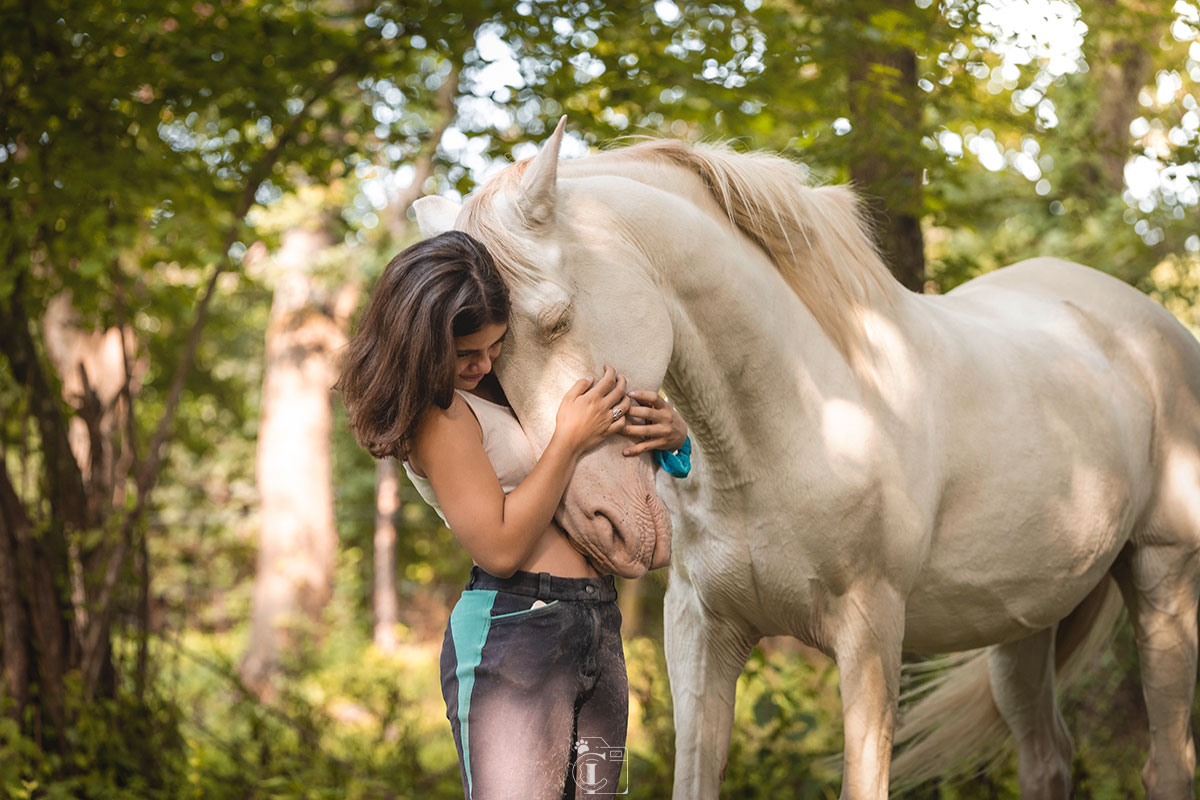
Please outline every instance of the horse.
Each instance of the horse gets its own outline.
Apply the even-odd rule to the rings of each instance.
[[[463,229],[487,244],[510,287],[514,310],[497,374],[531,441],[541,449],[551,437],[558,400],[573,381],[607,362],[638,386],[661,386],[690,426],[694,470],[684,481],[657,477],[648,457],[626,458],[614,439],[581,458],[557,515],[565,531],[599,569],[632,578],[669,563],[664,636],[677,742],[673,797],[716,798],[730,741],[736,682],[755,641],[786,633],[832,657],[838,668],[844,725],[841,798],[885,798],[891,784],[924,779],[1013,739],[1023,797],[1067,798],[1073,742],[1054,700],[1070,666],[1105,645],[1125,604],[1135,628],[1151,739],[1141,779],[1153,800],[1192,797],[1195,756],[1189,717],[1196,677],[1200,536],[1200,344],[1159,305],[1118,279],[1053,257],[1030,259],[975,278],[942,296],[911,293],[890,276],[848,186],[810,186],[800,166],[778,155],[655,139],[559,163],[564,118],[536,157],[509,166],[464,200],[426,197],[415,211],[424,234]],[[959,653],[897,727],[902,653]],[[893,742],[914,741],[892,762]]]

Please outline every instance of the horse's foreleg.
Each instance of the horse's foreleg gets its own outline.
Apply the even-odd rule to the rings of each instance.
[[[701,800],[717,798],[730,740],[737,679],[750,652],[751,639],[731,624],[712,618],[702,607],[694,587],[672,570],[664,605],[665,651],[674,707],[676,750],[673,797],[677,800]]]
[[[1197,566],[1195,554],[1185,547],[1142,545],[1131,546],[1113,568],[1133,620],[1141,665],[1141,679],[1150,729],[1149,755],[1142,772],[1148,800],[1192,797],[1196,762],[1190,715],[1197,674]]]
[[[844,724],[844,774],[841,800],[885,800],[888,795],[889,773],[898,693],[904,621],[904,600],[898,593],[881,584],[851,590],[840,598],[833,616],[826,625],[833,639],[842,697]]]
[[[989,676],[994,702],[1013,735],[1018,748],[1019,781],[1022,799],[1031,800],[1066,800],[1071,794],[1071,765],[1073,744],[1055,700],[1055,626],[1028,637],[990,649],[988,657]]]

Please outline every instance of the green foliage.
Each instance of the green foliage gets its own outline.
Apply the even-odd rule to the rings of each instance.
[[[68,747],[63,755],[45,749],[21,731],[15,721],[6,716],[0,718],[0,752],[7,757],[0,759],[0,796],[17,800],[113,800],[131,798],[165,798],[182,796],[183,742],[179,732],[180,708],[158,693],[140,699],[127,686],[122,686],[115,698],[83,699],[77,676],[70,676],[66,684],[68,706],[77,723],[66,732]]]
[[[1158,191],[1144,204],[1106,178],[1097,124],[1104,106],[1108,55],[1126,46],[1149,57],[1148,89],[1130,112],[1148,128],[1125,149],[1180,168],[1196,161],[1195,45],[1171,13],[1148,14],[1133,3],[1083,4],[1086,69],[1057,73],[1038,52],[1006,71],[1000,32],[982,25],[978,3],[708,2],[616,2],[386,2],[370,9],[351,3],[122,2],[61,1],[9,9],[0,32],[0,244],[0,300],[16,295],[34,319],[53,294],[69,288],[86,325],[128,321],[150,366],[137,400],[136,436],[144,443],[165,410],[167,391],[199,298],[215,265],[228,261],[175,424],[169,464],[148,521],[152,626],[165,636],[152,650],[150,695],[138,701],[127,685],[133,672],[127,652],[119,662],[117,698],[81,704],[70,757],[49,754],[0,716],[0,771],[0,794],[16,797],[458,797],[462,790],[435,676],[440,623],[470,563],[450,533],[403,478],[397,561],[402,600],[401,652],[385,657],[370,642],[375,467],[337,417],[333,445],[341,560],[325,638],[294,655],[274,707],[249,699],[233,677],[249,610],[257,525],[253,467],[265,333],[275,276],[249,256],[273,248],[288,227],[330,218],[336,244],[318,267],[323,289],[370,283],[398,245],[379,218],[396,211],[368,200],[362,187],[427,155],[443,117],[437,94],[451,87],[466,145],[435,149],[429,190],[469,192],[476,176],[458,154],[523,155],[562,112],[589,145],[636,133],[736,140],[740,146],[783,150],[804,161],[821,180],[843,180],[859,160],[884,151],[899,168],[921,171],[931,277],[943,289],[1030,254],[1055,254],[1099,266],[1149,291],[1196,330],[1195,207],[1179,192]],[[731,797],[831,797],[837,780],[816,758],[837,752],[840,714],[835,673],[819,657],[778,646],[755,652],[742,679],[724,793]],[[1136,796],[1144,726],[1139,716],[1134,659],[1125,633],[1115,660],[1066,703],[1076,739],[1080,796]],[[674,760],[670,697],[659,639],[636,637],[626,641],[631,693],[630,782],[633,796],[668,797]],[[5,463],[27,496],[37,495],[40,455],[25,396],[0,368],[0,442]],[[868,72],[892,106],[856,103],[852,89],[863,57],[891,47],[915,52],[921,89],[916,125],[905,125],[894,67],[872,62]],[[930,787],[913,797],[1016,797],[1012,759],[991,777]],[[489,81],[488,36],[511,45],[521,78],[502,86]],[[117,647],[131,649],[136,583],[126,580]],[[970,143],[995,142],[1004,165],[986,169]],[[654,576],[645,607],[657,611],[662,578]],[[1167,73],[1180,79],[1174,96],[1153,86]],[[1039,165],[1036,181],[1018,167],[1022,152]]]
[[[733,735],[722,793],[730,798],[767,798],[785,795],[806,799],[836,798],[837,775],[819,759],[840,751],[840,703],[837,687],[837,673],[832,664],[818,654],[785,644],[783,649],[768,655],[761,647],[754,650],[739,681]]]
[[[930,181],[930,275],[945,291],[981,272],[1034,255],[1054,255],[1094,266],[1139,286],[1163,259],[1186,259],[1200,249],[1200,238],[1194,238],[1196,205],[1178,179],[1138,197],[1129,192],[1121,171],[1128,158],[1140,158],[1142,166],[1156,164],[1178,178],[1194,152],[1198,131],[1180,123],[1197,104],[1196,80],[1200,75],[1195,23],[1140,3],[1118,2],[1080,5],[1081,24],[1086,24],[1081,61],[1069,69],[1036,49],[1004,58],[982,51],[976,66],[966,66],[981,79],[963,81],[958,104],[937,120],[939,136],[956,135],[961,149],[970,150],[972,143],[997,150],[1003,161],[986,169],[970,152],[949,158],[959,166]],[[1191,176],[1191,187],[1200,189],[1200,176]],[[1159,92],[1155,86],[1161,82],[1175,90]]]
[[[661,644],[647,637],[626,637],[624,643],[630,698],[627,744],[628,768],[626,779],[632,797],[669,797],[671,790],[675,751],[672,703]]]

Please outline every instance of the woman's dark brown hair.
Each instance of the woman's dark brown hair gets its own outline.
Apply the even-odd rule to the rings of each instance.
[[[491,323],[508,323],[509,293],[486,247],[464,232],[450,231],[412,245],[395,257],[387,266],[374,289],[358,328],[345,349],[340,377],[334,388],[341,393],[356,440],[374,456],[405,458],[418,420],[431,404],[448,409],[453,399],[455,364],[454,337],[473,334]]]

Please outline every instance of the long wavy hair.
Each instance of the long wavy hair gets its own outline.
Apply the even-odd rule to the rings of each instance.
[[[334,387],[341,395],[348,413],[349,426],[359,443],[377,458],[392,456],[404,460],[419,418],[432,404],[446,410],[453,400],[455,365],[454,338],[475,333],[490,323],[508,323],[509,292],[485,246],[466,233],[452,230],[410,246],[392,259],[375,286],[366,309],[344,352],[340,377]]]

